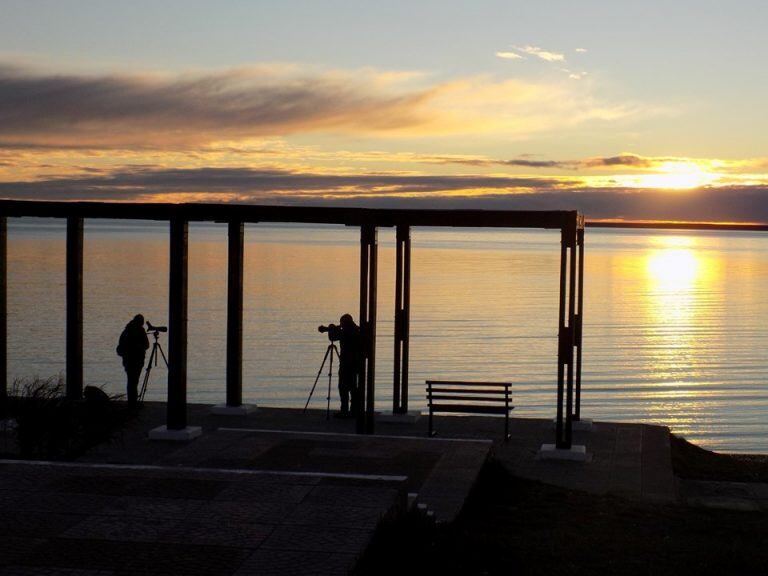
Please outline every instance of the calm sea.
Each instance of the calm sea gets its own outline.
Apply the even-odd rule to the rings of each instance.
[[[582,415],[599,420],[663,423],[693,441],[716,450],[768,453],[768,234],[726,232],[674,232],[589,229],[586,238],[583,398]],[[415,229],[413,233],[410,406],[423,408],[425,378],[512,380],[516,417],[550,417],[554,415],[559,255],[559,234],[546,231],[514,231]],[[358,316],[358,234],[356,228],[253,225],[246,228],[244,375],[246,400],[265,405],[303,407],[328,342],[316,326],[335,321],[346,311]],[[139,311],[155,324],[167,323],[168,267],[167,225],[87,221],[85,235],[85,381],[115,393],[123,391],[124,373],[114,349],[121,329]],[[64,370],[65,327],[64,225],[56,221],[17,219],[9,223],[9,377],[53,376]],[[217,403],[224,400],[226,283],[226,227],[212,224],[190,226],[189,401]],[[390,229],[379,232],[380,251],[377,362],[377,409],[391,409],[394,278],[394,234]],[[165,399],[165,370],[154,371],[147,399]],[[312,402],[319,408],[325,400],[321,390]]]

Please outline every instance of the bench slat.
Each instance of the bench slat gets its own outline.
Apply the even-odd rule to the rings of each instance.
[[[468,388],[460,389],[462,388],[453,388],[434,387],[426,389],[428,393],[447,393],[452,394],[461,392],[462,393],[484,395],[499,395],[503,396],[509,394],[509,390],[505,388],[506,389],[487,390]]]
[[[432,394],[427,396],[431,403],[435,400],[458,400],[482,403],[481,405],[485,405],[491,403],[495,404],[504,403],[507,399],[511,400],[511,396],[506,398],[504,396],[496,397],[480,397],[468,395],[457,395],[453,394],[449,395],[441,394]]]
[[[433,412],[469,413],[490,414],[506,414],[515,407],[510,406],[508,410],[505,406],[486,406],[454,404],[442,405],[432,405]]]
[[[428,380],[426,383],[428,387],[436,385],[467,386],[494,387],[510,387],[512,383],[506,382],[475,382],[453,381],[432,381]]]

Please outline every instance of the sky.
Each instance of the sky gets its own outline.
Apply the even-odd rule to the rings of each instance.
[[[581,209],[589,219],[768,222],[768,115],[765,110],[768,92],[766,24],[768,3],[750,0],[610,2],[600,1],[293,1],[269,2],[0,0],[0,197],[17,199],[261,203],[415,207],[420,208]]]

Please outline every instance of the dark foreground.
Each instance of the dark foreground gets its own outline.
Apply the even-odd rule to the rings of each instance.
[[[500,442],[500,421],[489,417],[437,418],[438,439],[426,438],[425,421],[381,424],[378,437],[355,435],[352,422],[325,418],[324,412],[263,408],[247,416],[214,416],[206,405],[190,406],[192,420],[202,426],[203,436],[185,443],[149,441],[146,433],[164,420],[164,405],[147,404],[111,441],[91,448],[68,464],[0,462],[0,574],[89,576],[152,575],[346,574],[351,567],[358,574],[768,574],[768,483],[768,457],[717,455],[672,437],[665,427],[597,422],[591,430],[575,432],[575,443],[587,445],[591,458],[586,462],[545,461],[537,457],[538,446],[552,438],[551,420],[512,419],[510,442]],[[5,432],[5,448],[14,448],[13,435]]]
[[[570,490],[511,476],[499,462],[491,460],[486,466],[459,519],[450,526],[437,526],[414,514],[382,528],[358,567],[358,575],[395,574],[406,565],[410,573],[460,574],[637,575],[760,575],[768,573],[768,515],[764,512],[743,512],[669,504],[656,504]],[[702,450],[712,457],[720,465],[721,457]],[[763,460],[763,472],[768,471],[768,461]],[[705,467],[701,453],[698,465]],[[748,468],[755,469],[753,458]],[[731,465],[731,473],[739,466]]]

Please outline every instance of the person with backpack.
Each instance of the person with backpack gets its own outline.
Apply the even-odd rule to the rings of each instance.
[[[149,341],[144,326],[144,316],[138,313],[126,326],[120,336],[117,348],[117,354],[122,357],[122,363],[127,375],[127,398],[129,406],[136,406],[138,401],[138,384],[142,369],[144,365],[146,352],[149,347]]]

